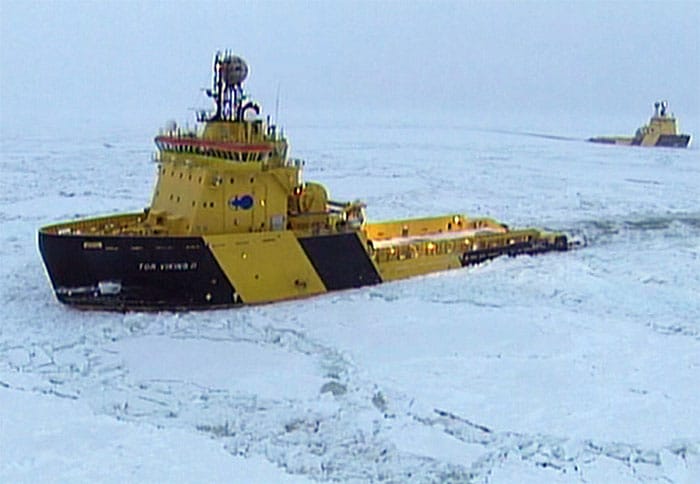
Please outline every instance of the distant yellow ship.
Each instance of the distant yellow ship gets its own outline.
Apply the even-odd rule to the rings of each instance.
[[[685,148],[690,145],[691,135],[687,134],[679,134],[677,119],[668,110],[668,101],[658,101],[654,104],[655,112],[651,118],[649,124],[641,127],[637,130],[634,137],[612,136],[604,136],[591,138],[587,141],[598,143],[624,145],[641,146]]]

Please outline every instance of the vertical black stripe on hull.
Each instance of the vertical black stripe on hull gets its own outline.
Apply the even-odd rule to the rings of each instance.
[[[684,148],[688,146],[690,139],[690,135],[660,135],[655,146],[662,147],[680,147]]]
[[[235,289],[230,283],[202,239],[197,237],[106,237],[71,235],[55,235],[39,232],[39,248],[57,297],[61,302],[81,307],[123,310],[190,309],[231,306],[241,302],[234,299]]]
[[[360,240],[355,233],[342,234],[300,238],[299,243],[328,290],[337,290],[376,284],[382,282],[381,277],[377,272]]]

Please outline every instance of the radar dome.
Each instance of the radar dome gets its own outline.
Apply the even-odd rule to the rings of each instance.
[[[244,81],[248,73],[248,67],[245,61],[240,57],[232,55],[227,55],[221,63],[220,69],[221,75],[225,83],[229,85],[239,85]]]

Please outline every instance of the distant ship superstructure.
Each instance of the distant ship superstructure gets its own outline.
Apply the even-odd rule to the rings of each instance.
[[[38,244],[56,295],[61,302],[85,308],[119,309],[200,309],[260,303],[303,297],[481,263],[493,257],[567,250],[571,245],[566,235],[531,229],[512,230],[491,218],[471,218],[460,214],[372,223],[366,222],[364,202],[334,202],[323,185],[302,180],[302,162],[288,157],[288,140],[273,124],[260,118],[260,106],[248,98],[241,87],[249,70],[243,59],[229,53],[216,53],[213,86],[207,93],[214,100],[215,112],[198,114],[199,130],[186,130],[172,123],[156,137],[158,174],[151,205],[142,212],[71,221],[40,228]]]
[[[591,138],[587,141],[608,144],[628,145],[649,147],[653,146],[658,147],[668,147],[685,148],[689,146],[691,138],[690,134],[680,134],[677,120],[673,114],[668,111],[668,101],[657,101],[654,105],[655,111],[648,124],[639,128],[633,137],[617,136],[604,136]]]

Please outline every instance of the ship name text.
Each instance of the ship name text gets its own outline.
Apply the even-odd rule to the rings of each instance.
[[[190,271],[197,270],[198,266],[198,262],[179,261],[181,262],[138,262],[138,271],[148,272],[159,271],[163,272],[180,271]]]

